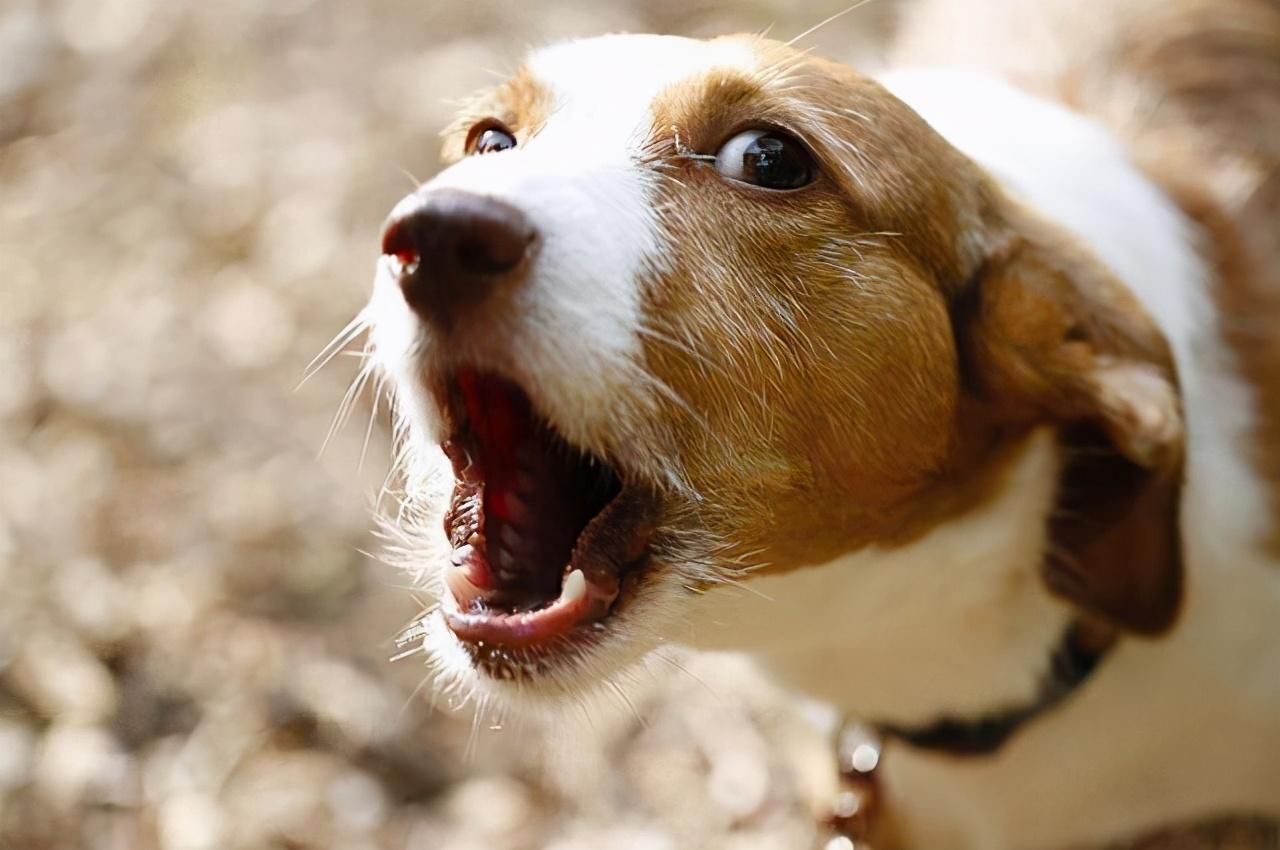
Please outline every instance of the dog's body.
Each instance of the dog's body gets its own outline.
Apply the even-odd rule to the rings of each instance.
[[[1105,84],[1106,68],[1011,68],[999,50],[964,51],[942,4],[921,8],[901,47],[960,67],[890,72],[877,84],[765,41],[617,37],[553,47],[466,112],[446,147],[460,162],[396,208],[371,311],[378,359],[396,379],[419,501],[432,489],[433,442],[447,442],[458,482],[441,541],[438,512],[415,527],[406,555],[412,569],[442,589],[444,613],[429,619],[427,644],[445,678],[489,693],[563,691],[626,664],[665,638],[753,653],[784,680],[854,716],[905,729],[1032,704],[1065,632],[1085,630],[1100,660],[1092,676],[984,754],[957,756],[890,741],[883,757],[887,832],[907,847],[1054,848],[1113,840],[1153,826],[1224,812],[1280,813],[1280,580],[1272,413],[1278,385],[1229,319],[1274,308],[1264,284],[1268,248],[1240,211],[1279,161],[1264,140],[1280,96],[1246,91],[1280,67],[1264,49],[1249,72],[1165,79],[1163,66],[1111,70],[1144,122]],[[1201,3],[1164,4],[1169,20],[1217,45],[1280,45],[1274,8],[1241,0],[1204,26]],[[560,459],[569,450],[613,471],[611,496],[575,502]],[[1065,27],[1053,4],[992,4],[991,34],[1037,20],[1041,37]],[[1191,118],[1209,80],[1220,85],[1219,112],[1250,101],[1225,139]],[[1086,51],[1130,60],[1116,47],[1155,6],[1132,2]],[[532,527],[568,527],[569,550]],[[1070,87],[1080,113],[1044,94]],[[985,24],[977,13],[963,19],[971,36]],[[553,563],[546,577],[520,564]]]

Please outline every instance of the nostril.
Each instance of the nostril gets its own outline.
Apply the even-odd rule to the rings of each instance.
[[[384,255],[393,256],[405,266],[418,263],[419,257],[419,251],[413,240],[405,220],[401,219],[390,222],[384,231],[381,250]]]

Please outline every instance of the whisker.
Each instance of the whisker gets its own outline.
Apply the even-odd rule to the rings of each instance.
[[[367,315],[362,310],[311,360],[305,368],[303,377],[294,389],[295,392],[303,386],[361,333],[368,329],[369,323]]]
[[[415,191],[420,188],[423,182],[423,181],[415,176],[409,169],[402,165],[396,164],[396,169],[405,177],[409,180],[411,186]]]
[[[832,15],[786,42],[786,46],[793,46],[799,41],[819,30],[831,23],[868,4],[872,0],[859,0],[857,2],[843,10]]]
[[[357,473],[362,471],[379,411],[382,398],[386,389],[386,381],[385,376],[379,373],[375,380],[373,391],[373,399],[357,466]]]
[[[317,456],[323,455],[332,439],[349,418],[359,397],[373,372],[371,368],[363,368],[353,380],[339,405],[339,407],[332,420],[330,425]]]

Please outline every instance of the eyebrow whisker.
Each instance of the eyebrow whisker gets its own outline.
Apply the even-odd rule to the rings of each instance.
[[[838,19],[868,4],[872,0],[858,0],[854,4],[832,15],[786,42],[786,46],[790,47],[815,32]]]

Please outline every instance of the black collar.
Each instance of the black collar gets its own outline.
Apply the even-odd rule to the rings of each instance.
[[[898,739],[914,747],[958,755],[979,755],[993,753],[1015,732],[1027,722],[1058,705],[1087,680],[1110,646],[1110,641],[1097,648],[1085,640],[1080,624],[1072,624],[1052,654],[1049,671],[1036,696],[1027,704],[997,711],[974,718],[945,717],[929,725],[918,727],[909,727],[892,724],[876,724],[882,737]]]

